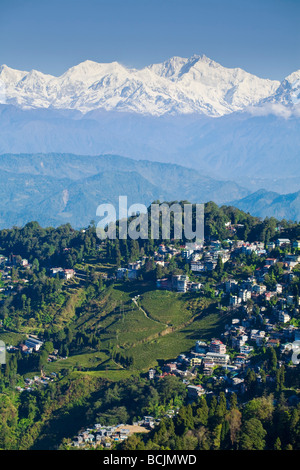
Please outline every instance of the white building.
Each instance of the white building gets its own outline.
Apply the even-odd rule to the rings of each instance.
[[[35,350],[35,351],[39,351],[39,350],[43,344],[43,342],[35,338],[29,337],[29,338],[25,340],[25,345],[29,348],[31,348]]]
[[[289,322],[291,318],[288,314],[289,313],[283,312],[285,311],[280,311],[278,315],[278,320],[281,322],[285,323]]]
[[[251,299],[251,291],[250,291],[246,289],[240,289],[239,292],[239,298],[241,298],[243,302],[245,302],[249,299]]]
[[[205,359],[207,359],[212,362],[218,365],[227,365],[230,359],[228,354],[223,354],[212,352],[208,352],[205,357]]]

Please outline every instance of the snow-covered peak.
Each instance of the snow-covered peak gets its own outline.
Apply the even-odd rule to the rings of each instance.
[[[62,81],[68,80],[72,81],[76,81],[88,84],[92,83],[96,80],[108,74],[116,74],[123,73],[127,70],[117,62],[107,63],[99,63],[89,60],[87,60],[77,65],[72,67],[65,72],[59,79]]]
[[[28,72],[16,70],[12,68],[11,68],[4,64],[0,66],[0,79],[5,83],[16,83],[22,79]]]
[[[292,73],[285,78],[281,83],[277,89],[274,94],[264,100],[263,100],[262,104],[269,103],[274,103],[282,105],[288,107],[292,108],[296,106],[300,105],[300,70],[299,70]]]
[[[300,79],[300,69],[296,71],[295,71],[286,77],[285,80],[291,83],[295,82],[295,81]]]
[[[189,58],[184,58],[175,56],[159,64],[154,64],[149,66],[148,69],[152,71],[159,76],[168,78],[174,81],[178,80],[181,76],[189,72],[189,70],[199,62],[208,63],[213,62],[204,55],[199,55],[195,54]]]

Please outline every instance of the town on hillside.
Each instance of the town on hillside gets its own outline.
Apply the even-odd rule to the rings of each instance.
[[[241,404],[255,385],[267,384],[278,393],[286,388],[285,381],[297,368],[300,340],[299,287],[300,265],[300,240],[280,237],[280,233],[267,242],[239,240],[236,234],[242,225],[226,223],[227,239],[210,236],[200,244],[188,245],[170,240],[158,243],[149,250],[140,250],[132,243],[133,256],[125,256],[118,244],[114,247],[113,242],[96,242],[92,247],[96,260],[103,256],[111,262],[101,261],[100,274],[94,270],[91,264],[85,269],[86,252],[82,249],[79,257],[70,262],[74,247],[64,246],[60,252],[61,265],[48,263],[43,265],[43,260],[36,257],[29,261],[16,252],[7,255],[2,247],[0,258],[0,286],[1,332],[5,334],[20,333],[20,340],[14,344],[6,343],[7,356],[16,354],[27,374],[13,386],[18,393],[33,393],[61,380],[68,371],[73,346],[77,352],[87,347],[91,351],[101,350],[102,334],[89,336],[81,330],[67,344],[66,338],[71,332],[64,323],[66,333],[60,335],[58,327],[52,335],[36,325],[47,324],[49,313],[44,305],[48,302],[63,306],[67,295],[75,293],[92,283],[95,293],[99,295],[111,286],[135,286],[136,295],[131,298],[132,306],[148,320],[160,324],[159,317],[155,320],[143,305],[143,298],[148,289],[157,292],[167,292],[176,299],[190,299],[212,305],[224,321],[220,330],[209,338],[198,332],[191,348],[179,351],[177,355],[140,372],[151,385],[167,377],[177,377],[185,388],[188,403],[193,403],[203,396],[209,398],[223,390],[227,398],[234,393]],[[130,422],[122,422],[112,425],[100,421],[80,429],[69,443],[71,447],[84,448],[95,447],[111,449],[135,433],[146,433],[158,426],[163,416],[176,417],[180,407],[175,405],[159,414],[140,416]],[[111,352],[111,359],[121,369],[131,370],[134,366],[131,356],[121,357],[120,348]],[[35,300],[29,295],[39,289],[39,324],[33,313]],[[291,386],[287,401],[292,405],[299,403],[298,389]],[[124,320],[124,304],[120,303],[110,308]],[[13,315],[18,306],[28,321]],[[88,370],[81,364],[76,364],[75,371]],[[31,366],[35,372],[28,375]],[[43,287],[38,288],[40,278]]]

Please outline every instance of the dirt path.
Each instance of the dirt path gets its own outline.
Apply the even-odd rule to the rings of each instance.
[[[139,310],[143,313],[146,318],[161,325],[168,327],[168,325],[157,320],[155,320],[149,316],[145,310],[139,305],[136,299],[137,298],[132,298],[133,303],[134,303]]]

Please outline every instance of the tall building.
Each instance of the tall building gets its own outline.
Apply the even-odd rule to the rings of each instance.
[[[209,352],[220,354],[226,354],[226,345],[223,344],[222,341],[215,339],[216,340],[212,340],[209,346]]]

